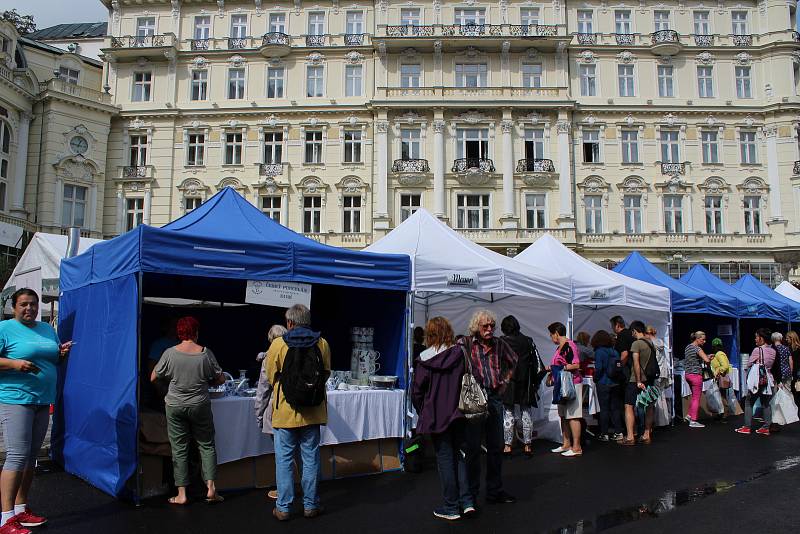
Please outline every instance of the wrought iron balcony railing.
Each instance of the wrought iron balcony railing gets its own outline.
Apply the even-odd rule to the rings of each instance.
[[[425,173],[429,172],[429,165],[427,159],[399,159],[394,161],[392,167],[392,172],[397,173]]]
[[[714,42],[714,35],[699,35],[694,35],[695,44],[698,46],[705,47],[712,46]]]
[[[345,34],[344,39],[346,46],[360,46],[364,44],[364,34]]]
[[[633,45],[635,38],[635,34],[615,34],[616,41],[618,45]]]
[[[753,42],[753,35],[732,35],[734,46],[748,47],[752,46]]]
[[[147,175],[147,167],[142,165],[136,166],[127,166],[123,167],[123,178],[145,178]]]
[[[205,51],[209,50],[210,39],[191,39],[191,50],[196,51]]]
[[[245,37],[240,38],[236,38],[230,37],[232,38],[228,38],[228,49],[242,49],[247,48],[248,39]]]
[[[290,42],[290,38],[288,34],[283,33],[279,32],[269,32],[271,33],[264,34],[262,38],[262,46],[275,45],[281,45],[288,46]]]
[[[685,174],[685,163],[669,162],[662,162],[661,165],[661,171],[663,175],[681,175]]]
[[[263,163],[259,165],[259,176],[275,176],[283,174],[283,164],[279,163]]]
[[[392,25],[386,27],[386,35],[389,37],[404,37],[408,36],[421,37],[429,37],[434,35],[434,27],[431,25],[422,26],[418,25]]]
[[[386,37],[406,37],[461,36],[476,37],[485,36],[492,37],[511,36],[534,37],[553,37],[558,35],[558,27],[554,25],[531,24],[525,25],[500,25],[470,23],[466,24],[436,25],[392,25],[386,26]]]
[[[111,37],[111,48],[138,48],[159,47],[166,46],[166,35],[140,35],[135,36]]]
[[[577,40],[580,45],[593,45],[597,44],[597,35],[593,33],[577,33]]]
[[[483,172],[495,172],[495,168],[492,160],[484,158],[462,158],[454,160],[452,172],[457,173],[463,173],[470,171],[477,170]]]
[[[531,158],[526,158],[518,161],[516,168],[516,172],[520,173],[529,172],[546,172],[550,173],[555,172],[553,161],[549,159]]]
[[[651,40],[653,45],[665,43],[680,43],[679,33],[673,30],[660,30],[651,34]]]
[[[800,175],[800,161],[795,161],[793,165],[793,174],[796,175]]]
[[[306,46],[313,47],[319,47],[326,46],[327,40],[327,35],[306,35]]]

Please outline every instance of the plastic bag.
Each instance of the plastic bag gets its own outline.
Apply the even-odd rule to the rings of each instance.
[[[662,394],[656,402],[654,409],[654,424],[658,427],[669,426],[671,423],[672,417],[671,417],[668,399]]]
[[[567,371],[561,371],[560,377],[561,403],[565,403],[574,400],[576,397],[576,390],[574,386],[572,373]]]
[[[785,425],[800,421],[800,416],[798,416],[798,409],[791,394],[784,387],[779,386],[770,403],[772,410],[772,422],[779,425]]]
[[[709,410],[715,414],[720,414],[724,413],[724,406],[719,388],[716,382],[713,382],[711,386],[704,392]]]

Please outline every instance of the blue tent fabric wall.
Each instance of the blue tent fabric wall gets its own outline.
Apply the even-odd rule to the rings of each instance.
[[[750,274],[746,274],[733,284],[734,287],[757,298],[764,300],[774,307],[782,312],[785,321],[793,323],[800,321],[800,303],[792,300],[776,292],[761,282],[756,278]]]
[[[680,280],[694,288],[717,293],[724,296],[735,298],[737,302],[737,314],[739,318],[752,318],[784,320],[780,311],[771,306],[766,302],[741,291],[731,286],[712,274],[704,267],[698,264],[693,266]]]
[[[52,448],[54,457],[66,470],[113,495],[121,494],[126,482],[135,472],[137,461],[136,445],[138,424],[137,395],[137,329],[138,295],[136,274],[129,275],[65,293],[60,300],[59,333],[61,339],[76,341],[76,345],[61,371],[59,392],[52,430]]]

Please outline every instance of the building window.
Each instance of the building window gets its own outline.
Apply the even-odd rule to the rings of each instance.
[[[525,159],[544,159],[544,129],[526,129],[524,134],[525,152]]]
[[[155,35],[156,26],[156,22],[155,17],[138,17],[136,24],[137,27],[136,34],[137,37],[143,37]]]
[[[758,234],[762,233],[761,229],[760,196],[744,196],[744,214],[745,234]]]
[[[705,211],[706,233],[711,234],[719,234],[723,233],[722,222],[722,196],[705,196]]]
[[[400,12],[400,22],[401,26],[421,26],[421,17],[419,8],[402,8]]]
[[[583,34],[593,34],[593,10],[578,10],[577,15],[578,33]]]
[[[642,233],[642,195],[625,195],[623,199],[624,211],[625,233],[628,234],[638,234]]]
[[[225,133],[225,152],[224,165],[241,165],[242,161],[243,139],[243,135],[240,131],[233,133]]]
[[[303,233],[321,233],[321,196],[305,196],[303,199]]]
[[[228,69],[228,99],[243,99],[245,96],[245,70],[242,68]]]
[[[184,213],[188,213],[200,207],[202,203],[202,198],[198,197],[184,197]]]
[[[752,92],[751,67],[747,66],[736,66],[735,70],[736,92],[739,99],[747,99],[752,98]]]
[[[129,165],[135,167],[147,165],[147,154],[148,144],[146,135],[131,135],[130,138]]]
[[[322,97],[324,94],[324,67],[320,66],[307,66],[307,97]]]
[[[421,194],[400,194],[400,222],[404,221],[416,212],[421,206]]]
[[[586,234],[599,234],[603,232],[602,195],[587,195],[584,197],[585,211],[585,218]]]
[[[285,69],[282,67],[269,67],[267,70],[267,98],[284,98],[284,79]]]
[[[623,163],[639,163],[638,130],[622,130],[621,134],[622,144],[622,159]]]
[[[144,223],[144,198],[130,198],[126,200],[126,231],[129,231]]]
[[[359,130],[349,130],[344,132],[344,159],[345,163],[362,163],[362,132]]]
[[[460,194],[457,197],[457,227],[465,229],[488,229],[490,221],[490,210],[489,205],[490,195]]]
[[[406,88],[416,88],[421,86],[421,66],[418,64],[402,64],[400,67],[400,79],[401,87]]]
[[[456,81],[457,87],[486,87],[488,75],[487,65],[484,63],[482,64],[456,64]]]
[[[655,32],[667,30],[671,30],[670,23],[670,12],[668,11],[658,10],[654,12],[654,30]]]
[[[421,159],[421,133],[419,129],[403,129],[401,132],[401,160]]]
[[[658,89],[660,97],[674,97],[674,85],[673,80],[674,66],[663,66],[659,65],[657,69],[658,75]]]
[[[346,34],[353,35],[357,35],[364,33],[363,11],[348,11],[346,14]]]
[[[532,8],[520,8],[520,15],[521,25],[527,27],[534,26],[538,26],[540,22],[539,18],[540,14],[540,11],[538,7]]]
[[[740,145],[741,163],[746,164],[757,164],[756,132],[748,131],[750,132],[740,132]]]
[[[322,163],[322,137],[323,131],[306,131],[305,136],[305,163],[314,164]]]
[[[264,144],[263,163],[268,164],[273,164],[282,163],[283,133],[281,132],[264,132]]]
[[[582,135],[583,151],[583,159],[584,163],[601,163],[600,152],[599,130],[584,130]]]
[[[676,163],[680,162],[679,132],[672,130],[662,130],[660,134],[661,154],[661,163]]]
[[[208,70],[192,70],[191,95],[191,100],[195,101],[206,100],[208,95]]]
[[[283,13],[271,13],[269,17],[269,33],[286,33],[286,15]]]
[[[748,14],[746,11],[731,11],[732,23],[732,33],[735,35],[749,35]]]
[[[615,34],[631,34],[632,32],[631,12],[628,10],[616,10],[615,13]]]
[[[59,69],[59,78],[65,82],[77,85],[79,78],[80,71],[75,69],[71,69],[67,67],[61,66]]]
[[[316,36],[320,36],[325,34],[325,12],[310,12],[308,16],[308,35]]]
[[[597,90],[596,67],[595,65],[580,65],[580,72],[581,94],[583,96],[597,96]]]
[[[714,131],[703,131],[701,134],[701,139],[703,159],[703,163],[710,164],[719,163],[718,142],[718,133]]]
[[[547,227],[546,210],[546,194],[525,194],[526,227],[532,229],[543,229]]]
[[[0,130],[2,137],[0,140],[0,211],[5,211],[6,207],[6,195],[10,162],[10,150],[11,134],[9,126],[4,122],[2,122],[2,127]]]
[[[522,66],[522,79],[523,87],[530,88],[537,88],[542,86],[542,64],[538,63],[524,63]]]
[[[358,96],[362,96],[362,78],[363,67],[360,65],[347,65],[345,68],[345,96],[351,97]]]
[[[69,184],[65,184],[63,191],[62,218],[62,227],[84,227],[86,223],[86,211],[88,192],[88,188]]]
[[[187,166],[203,166],[204,162],[205,134],[188,134]]]
[[[134,79],[132,101],[137,102],[145,102],[151,100],[152,88],[152,72],[135,72],[133,78]]]
[[[488,159],[488,145],[489,133],[488,129],[457,129],[456,133],[457,149],[457,157],[471,159]]]
[[[231,16],[231,30],[230,37],[234,39],[242,39],[247,37],[247,15],[243,14],[235,14]]]
[[[682,203],[683,197],[679,195],[664,195],[664,213],[665,233],[683,233]]]
[[[343,197],[343,233],[361,233],[361,196],[353,195],[347,195]]]
[[[620,97],[631,97],[635,96],[634,87],[634,65],[618,65],[618,77],[619,93]]]
[[[713,67],[709,66],[701,66],[697,68],[698,94],[699,98],[714,98],[713,79]]]
[[[485,9],[481,8],[455,8],[455,24],[464,26],[473,25],[482,25],[486,23]]]
[[[708,11],[696,11],[693,13],[694,19],[694,33],[697,35],[711,35],[710,18]]]
[[[281,208],[282,200],[281,196],[273,195],[269,196],[261,196],[261,211],[274,221],[280,223],[281,221]]]
[[[206,40],[210,38],[211,24],[211,20],[210,16],[196,16],[194,20],[194,40]]]

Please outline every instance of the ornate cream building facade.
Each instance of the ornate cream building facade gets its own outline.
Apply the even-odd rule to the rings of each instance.
[[[591,259],[617,261],[636,248],[676,275],[691,262],[712,262],[718,274],[730,279],[747,269],[773,284],[800,260],[800,168],[798,146],[800,52],[795,1],[775,0],[731,2],[569,1],[364,1],[272,2],[258,0],[170,1],[103,0],[110,12],[104,77],[120,113],[111,121],[101,228],[110,237],[143,222],[160,226],[186,213],[226,184],[234,187],[274,219],[325,243],[358,248],[378,238],[423,206],[480,244],[511,254],[548,231]]]

